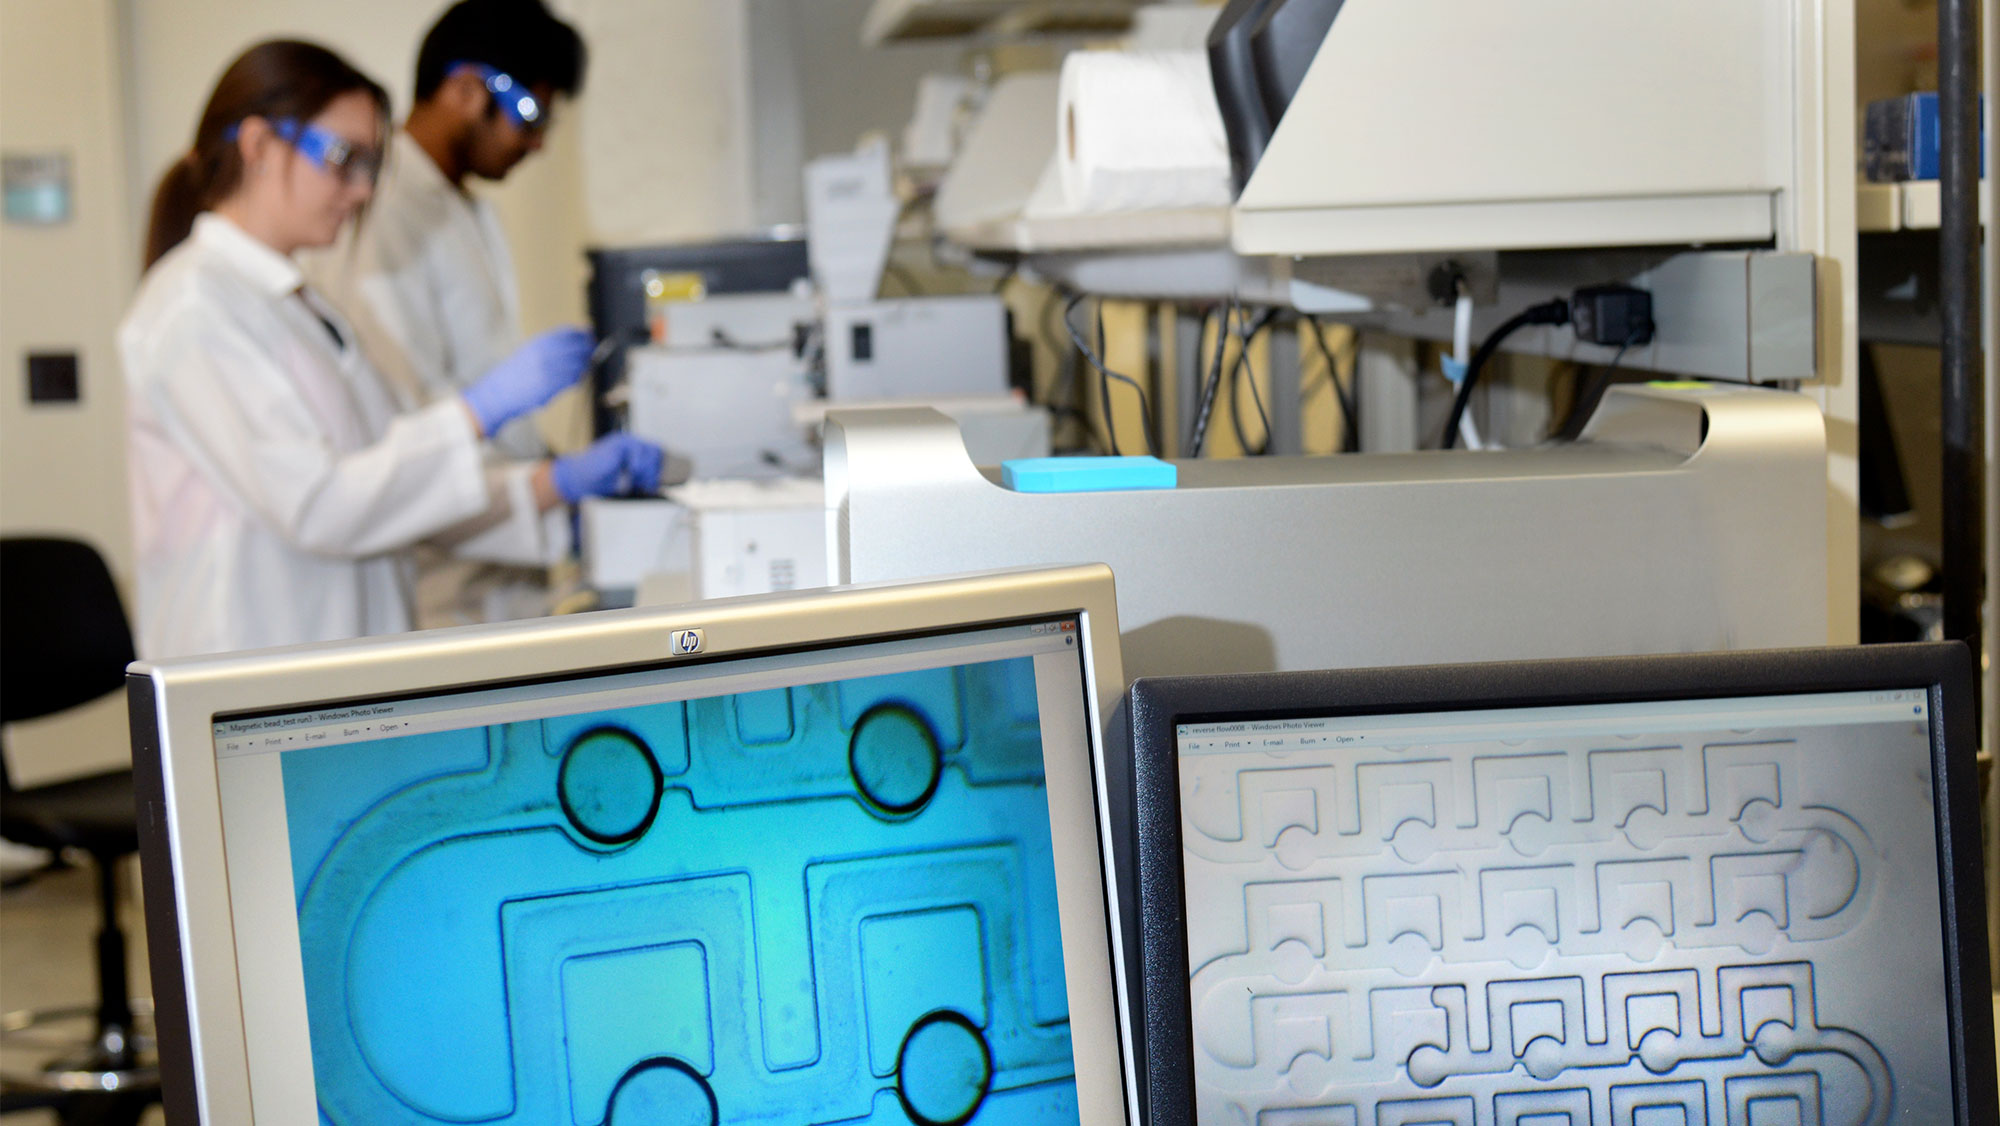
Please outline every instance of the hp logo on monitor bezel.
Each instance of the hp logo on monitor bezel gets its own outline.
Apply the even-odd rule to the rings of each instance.
[[[705,642],[703,630],[699,629],[675,630],[671,639],[672,652],[678,656],[692,655],[702,652]]]

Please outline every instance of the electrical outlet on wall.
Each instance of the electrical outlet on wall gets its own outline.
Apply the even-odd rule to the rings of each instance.
[[[81,398],[78,355],[74,352],[48,352],[44,353],[29,353],[27,357],[27,380],[28,400],[30,404],[79,403]]]

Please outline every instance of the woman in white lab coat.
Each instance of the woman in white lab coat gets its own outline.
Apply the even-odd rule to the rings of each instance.
[[[476,543],[482,552],[546,562],[568,548],[562,501],[657,486],[661,453],[648,443],[617,434],[580,453],[551,461],[499,464],[487,456],[482,439],[578,380],[588,365],[590,337],[574,328],[538,336],[460,395],[399,416],[340,315],[305,286],[292,253],[329,243],[369,198],[385,134],[387,99],[380,87],[329,50],[303,42],[275,41],[254,46],[225,71],[200,121],[191,150],[162,178],[146,245],[148,269],[118,336],[128,387],[132,506],[139,560],[137,638],[142,656],[165,657],[395,632],[411,628],[409,548],[420,541]]]

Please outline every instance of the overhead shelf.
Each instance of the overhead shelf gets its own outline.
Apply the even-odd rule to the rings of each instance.
[[[953,241],[976,250],[1022,254],[1174,248],[1227,248],[1231,234],[1231,212],[1224,207],[1084,213],[1063,212],[1056,172],[1058,77],[1053,72],[1009,75],[996,84],[981,115],[968,133],[960,154],[939,188],[934,211],[939,228]]]
[[[1858,230],[1864,233],[1891,233],[1902,231],[1937,230],[1941,223],[1941,190],[1938,180],[1892,183],[1862,183],[1858,186],[1856,216]],[[1989,222],[1991,207],[1985,193],[1981,192],[1980,208],[1981,223]]]
[[[862,26],[862,43],[871,47],[894,43],[965,39],[998,40],[1045,36],[1120,34],[1132,25],[1133,11],[1148,0],[875,0]]]
[[[1238,253],[1304,256],[1579,247],[1757,243],[1780,236],[1777,212],[1795,192],[1793,138],[1799,90],[1772,77],[1796,70],[1797,26],[1788,0],[1678,0],[1670,4],[1606,4],[1592,0],[1545,0],[1532,4],[1468,4],[1460,0],[1347,0],[1236,199],[1231,238]]]
[[[1941,338],[1938,293],[1941,193],[1938,181],[1913,181],[1897,183],[1861,183],[1857,185],[1856,227],[1865,237],[1861,240],[1856,279],[1859,305],[1858,337],[1865,343],[1884,343],[1936,348]],[[1982,190],[1979,204],[1982,224],[1990,222],[1991,204]]]
[[[1161,249],[1227,249],[1230,217],[1228,209],[1215,208],[1013,218],[946,230],[948,238],[975,251],[1029,254],[1092,251],[1110,252]]]
[[[1199,208],[1057,216],[1030,216],[1022,220],[1017,229],[1027,251],[1052,251],[1092,249],[1116,250],[1173,247],[1226,247],[1229,241],[1230,214],[1227,208]]]

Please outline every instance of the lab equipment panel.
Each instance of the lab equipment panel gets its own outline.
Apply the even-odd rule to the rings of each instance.
[[[1001,395],[1007,392],[1008,343],[1005,305],[994,296],[895,299],[829,307],[825,319],[828,398],[837,401],[928,398],[939,396]]]
[[[646,345],[627,352],[628,429],[656,443],[674,455],[688,459],[694,478],[742,477],[772,478],[802,471],[816,460],[803,427],[794,420],[793,405],[812,395],[805,366],[788,347],[688,349]]]
[[[1791,393],[1700,386],[1616,388],[1606,395],[1580,443],[1547,449],[1416,456],[1283,457],[1179,462],[1177,488],[1139,492],[1029,493],[1010,491],[970,462],[956,427],[933,411],[832,412],[825,439],[832,581],[892,581],[993,566],[1105,561],[1117,574],[1126,663],[1134,676],[1820,644],[1827,635],[1824,425],[1811,399]]]

